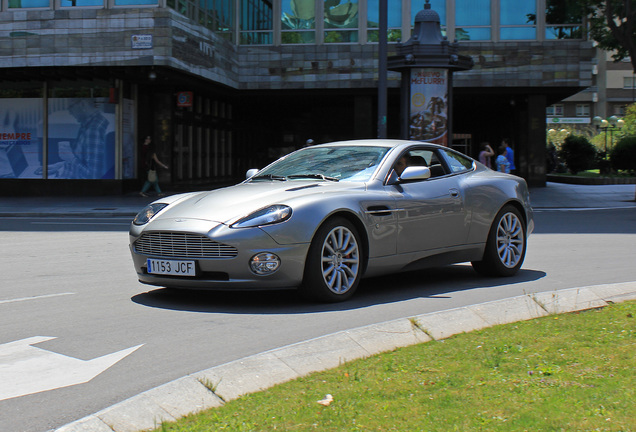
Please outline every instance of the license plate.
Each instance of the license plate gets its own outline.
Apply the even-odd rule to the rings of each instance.
[[[149,274],[173,275],[176,276],[196,276],[195,261],[162,260],[156,259],[147,259],[147,270]]]

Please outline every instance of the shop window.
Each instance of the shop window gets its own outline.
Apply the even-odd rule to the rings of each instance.
[[[324,13],[325,43],[353,43],[358,42],[358,24],[359,20],[358,7],[358,0],[343,0],[339,1],[333,0],[323,0]]]
[[[43,178],[43,143],[41,123],[43,118],[43,99],[33,94],[24,94],[19,91],[5,91],[3,88],[0,92],[0,113],[2,113],[2,126],[0,136],[0,179],[13,178]]]
[[[536,2],[520,2],[517,0],[500,0],[500,40],[536,40]]]
[[[491,0],[457,0],[455,4],[456,9],[455,16],[456,33],[455,36],[458,41],[468,41],[491,40],[491,18],[490,14],[491,6]]]
[[[283,2],[282,6],[281,27],[281,40],[283,44],[310,44],[315,43],[316,9],[316,5],[315,0],[292,0]]]
[[[400,42],[402,35],[401,31],[402,9],[402,3],[398,3],[387,6],[387,24],[388,29],[387,36],[388,42]],[[367,9],[367,42],[379,42],[379,0],[368,0]]]
[[[271,0],[241,0],[240,7],[240,44],[247,45],[271,45],[273,42],[273,13]]]
[[[549,40],[568,39],[583,39],[583,11],[580,0],[546,0],[546,26],[545,39]]]

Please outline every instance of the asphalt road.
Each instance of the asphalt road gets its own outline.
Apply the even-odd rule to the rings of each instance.
[[[24,374],[27,384],[0,382],[0,430],[4,432],[43,432],[71,422],[174,379],[242,357],[330,333],[374,323],[530,293],[636,280],[636,209],[570,211],[548,210],[536,212],[536,232],[530,237],[524,269],[512,279],[480,278],[468,264],[365,280],[354,298],[347,303],[334,305],[310,305],[298,299],[293,291],[236,293],[175,293],[138,284],[128,252],[127,220],[114,218],[94,219],[0,218],[0,261],[2,280],[0,287],[0,370],[14,368]],[[120,353],[109,368],[102,363],[83,384],[69,385],[92,360],[114,353]],[[3,364],[3,353],[38,335],[43,342],[27,346],[22,364]],[[48,384],[55,389],[1,399],[1,395],[22,394]],[[59,361],[53,370],[41,367],[52,360]]]

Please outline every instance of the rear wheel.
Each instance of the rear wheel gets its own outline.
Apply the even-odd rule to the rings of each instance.
[[[495,218],[490,230],[483,258],[481,261],[472,262],[473,268],[479,273],[490,276],[512,276],[520,269],[525,257],[526,249],[526,228],[519,210],[515,206],[507,205],[502,208]]]
[[[320,227],[313,238],[308,254],[305,270],[302,292],[305,297],[314,300],[330,302],[335,302],[347,300],[353,295],[360,281],[362,270],[362,253],[360,239],[356,229],[350,221],[339,217],[328,220]]]

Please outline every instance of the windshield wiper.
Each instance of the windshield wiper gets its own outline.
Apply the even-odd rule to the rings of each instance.
[[[249,178],[251,179],[249,180],[256,180],[263,179],[279,181],[286,181],[288,177],[270,174],[267,174],[265,175],[261,175]]]
[[[291,175],[287,177],[290,178],[306,178],[319,179],[327,181],[331,181],[338,182],[339,180],[338,178],[326,176],[322,174],[299,174],[297,175]]]

